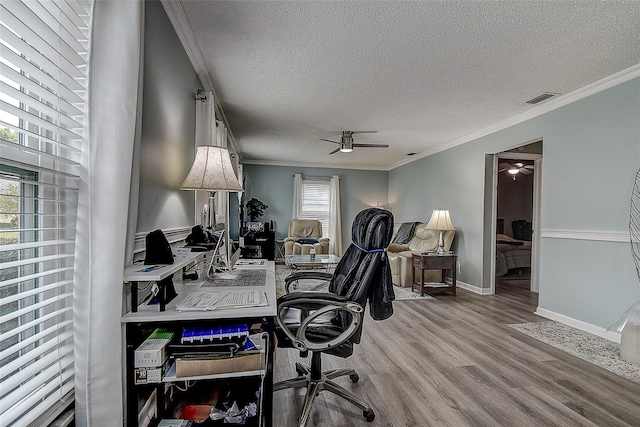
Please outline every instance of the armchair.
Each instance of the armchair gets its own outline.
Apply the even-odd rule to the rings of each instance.
[[[333,273],[305,272],[296,273],[287,278],[288,282],[307,277],[322,278],[329,281],[329,292],[296,292],[284,295],[279,299],[276,331],[278,347],[298,349],[303,358],[311,351],[311,364],[307,365],[300,362],[296,363],[297,377],[274,384],[274,391],[290,388],[306,387],[306,394],[298,426],[303,427],[309,418],[315,397],[323,390],[329,391],[349,401],[362,410],[367,421],[373,421],[375,414],[369,405],[334,381],[337,377],[348,376],[354,384],[360,379],[353,369],[345,368],[322,372],[321,353],[347,358],[353,353],[353,345],[360,343],[364,310],[368,301],[371,317],[375,320],[387,319],[393,312],[392,303],[394,296],[389,265],[384,249],[390,242],[394,220],[390,212],[372,207],[359,213],[354,220],[352,231],[352,242]]]
[[[330,239],[322,236],[322,224],[319,220],[309,219],[292,219],[288,225],[288,236],[284,240],[285,255],[289,255],[310,254],[310,249],[314,248],[317,254],[328,254],[329,244]]]

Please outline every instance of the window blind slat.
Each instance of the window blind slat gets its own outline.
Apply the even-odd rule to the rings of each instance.
[[[0,87],[0,92],[24,104],[31,112],[37,111],[42,114],[54,117],[58,120],[57,124],[67,129],[81,129],[83,124],[76,121],[77,117],[82,121],[82,115],[75,111],[76,118],[67,115],[58,104],[59,98],[55,97],[50,101],[43,97],[41,93],[48,93],[48,91],[39,91],[37,94],[41,99],[36,99],[26,93],[16,89],[7,83],[1,82]],[[51,104],[42,103],[42,99]],[[31,94],[35,93],[31,90]]]
[[[36,400],[39,408],[47,408],[47,410],[41,412],[32,410],[19,414],[12,427],[31,427],[35,425],[50,425],[56,419],[58,415],[64,411],[73,400],[73,392],[74,386],[72,372],[66,371],[60,378],[65,381],[59,386],[59,390],[54,390],[45,398],[38,396],[40,400]]]
[[[41,264],[47,262],[73,258],[75,254],[58,254],[54,255],[34,258],[27,258],[16,261],[4,262],[0,263],[0,269],[6,269],[19,267],[23,266]],[[18,230],[19,232],[23,230]],[[0,232],[0,236],[2,235]]]
[[[75,155],[76,158],[79,154],[80,148],[80,143],[77,147],[60,142],[39,134],[24,129],[20,129],[19,127],[4,121],[0,121],[0,126],[4,127],[17,132],[25,137],[28,137],[39,141],[45,143],[55,146],[59,149],[66,150],[63,152],[67,153],[71,156]],[[18,145],[13,143],[11,144]]]
[[[44,278],[53,275],[62,273],[68,270],[72,270],[73,267],[69,268],[64,268],[48,269],[42,272],[34,274],[27,275],[23,275],[17,278],[0,282],[0,287],[5,287],[16,284],[19,284],[27,281]]]
[[[74,245],[76,241],[72,240],[49,240],[51,241],[35,242],[30,242],[26,243],[14,244],[0,245],[0,253],[4,251],[8,251],[47,247],[56,246]]]
[[[58,344],[59,331],[61,331],[72,324],[71,320],[63,322],[59,322],[46,329],[42,329],[39,333],[32,335],[16,344],[1,352],[2,356],[0,360],[13,354],[19,353],[24,349],[32,345],[37,345],[37,349],[44,349],[43,343],[56,341],[53,344]],[[29,351],[24,355],[31,357],[31,360],[37,360],[39,358],[34,351]],[[27,364],[22,357],[15,360],[22,365]]]
[[[28,379],[44,369],[49,365],[54,365],[57,361],[59,349],[63,348],[65,342],[68,340],[70,344],[72,337],[72,331],[66,331],[56,340],[50,340],[37,347],[33,350],[1,368],[0,371],[2,373],[3,385],[7,390],[11,390],[17,387],[24,387],[27,391],[36,389],[39,385],[34,383],[32,388],[24,385]],[[8,374],[15,372],[13,376]]]
[[[11,312],[1,317],[2,322],[8,322],[15,319],[28,314],[31,314],[40,309],[46,308],[48,306],[52,304],[56,304],[68,298],[72,297],[72,292],[67,292],[56,296],[55,298],[51,298],[29,306]]]
[[[10,330],[0,335],[0,342],[10,339],[30,329],[31,328],[39,326],[40,324],[48,321],[58,316],[65,316],[68,312],[70,316],[71,307],[66,307],[66,308],[53,312],[23,324],[16,328]]]
[[[22,119],[26,121],[27,123],[41,127],[60,136],[63,140],[81,140],[82,136],[68,129],[58,127],[56,124],[14,106],[4,101],[0,101],[0,107],[6,112]]]
[[[63,86],[60,86],[56,80],[35,65],[16,53],[12,50],[2,44],[0,51],[4,59],[22,72],[3,64],[3,75],[14,84],[21,86],[29,92],[38,94],[38,96],[72,116],[83,114],[70,102],[81,102],[81,98],[77,94]],[[54,92],[55,89],[58,93]]]
[[[0,299],[0,305],[4,305],[12,303],[28,297],[37,296],[56,289],[62,285],[61,281],[57,281],[47,285],[37,287],[28,291],[24,291],[14,295],[6,296]],[[67,285],[71,282],[67,281]]]
[[[5,382],[7,389],[13,391],[4,398],[0,400],[0,409],[4,416],[12,413],[11,408],[22,400],[42,389],[44,385],[60,378],[59,374],[60,366],[68,369],[63,369],[63,376],[71,374],[70,369],[73,365],[72,351],[65,354],[60,359],[60,352],[57,347],[53,347],[49,355],[43,358],[34,364],[30,365],[14,378],[12,377]],[[32,377],[37,380],[29,381]],[[29,383],[29,387],[22,386]]]
[[[68,46],[56,31],[48,25],[42,18],[50,18],[46,16],[36,16],[31,9],[26,6],[32,2],[25,3],[17,1],[9,1],[2,4],[5,11],[3,15],[3,19],[10,28],[18,34],[37,50],[39,58],[46,58],[39,66],[46,68],[51,66],[62,69],[67,75],[75,77],[84,77],[77,66],[83,64],[87,61]],[[59,47],[59,50],[51,44],[54,40]],[[54,62],[47,58],[57,58],[59,61]],[[76,85],[79,90],[84,88],[80,85]],[[32,28],[38,28],[37,34]],[[75,83],[73,79],[66,80]],[[57,74],[53,72],[50,74]]]
[[[35,156],[39,156],[41,158],[50,160],[54,162],[59,162],[70,167],[78,167],[81,165],[79,163],[71,159],[61,156],[43,152],[39,150],[33,149],[26,146],[0,140],[0,146],[5,150],[15,150]],[[76,177],[76,174],[69,174],[68,176]],[[60,173],[55,170],[51,172]],[[57,165],[60,167],[62,165]],[[12,162],[15,164],[16,162]]]

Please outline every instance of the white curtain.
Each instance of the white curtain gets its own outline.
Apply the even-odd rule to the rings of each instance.
[[[341,216],[339,175],[332,175],[330,183],[330,204],[329,237],[330,241],[329,246],[329,253],[338,256],[342,256],[342,237]]]
[[[301,214],[302,198],[302,174],[294,174],[293,181],[293,200],[292,215],[292,219],[300,218]]]
[[[89,72],[88,133],[83,145],[82,180],[80,187],[76,244],[76,270],[74,276],[74,289],[75,417],[75,426],[94,426],[121,425],[123,420],[123,398],[122,329],[120,321],[123,311],[123,289],[122,274],[125,263],[125,251],[133,153],[137,129],[136,122],[140,105],[139,88],[142,60],[144,16],[144,1],[113,2],[97,0],[94,4]]]

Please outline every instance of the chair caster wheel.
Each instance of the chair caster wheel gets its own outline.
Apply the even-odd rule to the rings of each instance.
[[[357,373],[356,373],[349,375],[350,380],[354,383],[357,383],[359,381],[359,377]]]
[[[372,422],[375,418],[375,414],[372,409],[363,411],[363,415],[366,419],[367,422]]]

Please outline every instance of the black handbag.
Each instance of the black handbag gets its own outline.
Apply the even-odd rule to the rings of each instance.
[[[156,264],[174,264],[174,259],[171,247],[162,230],[158,229],[151,232],[146,236],[145,265]]]

